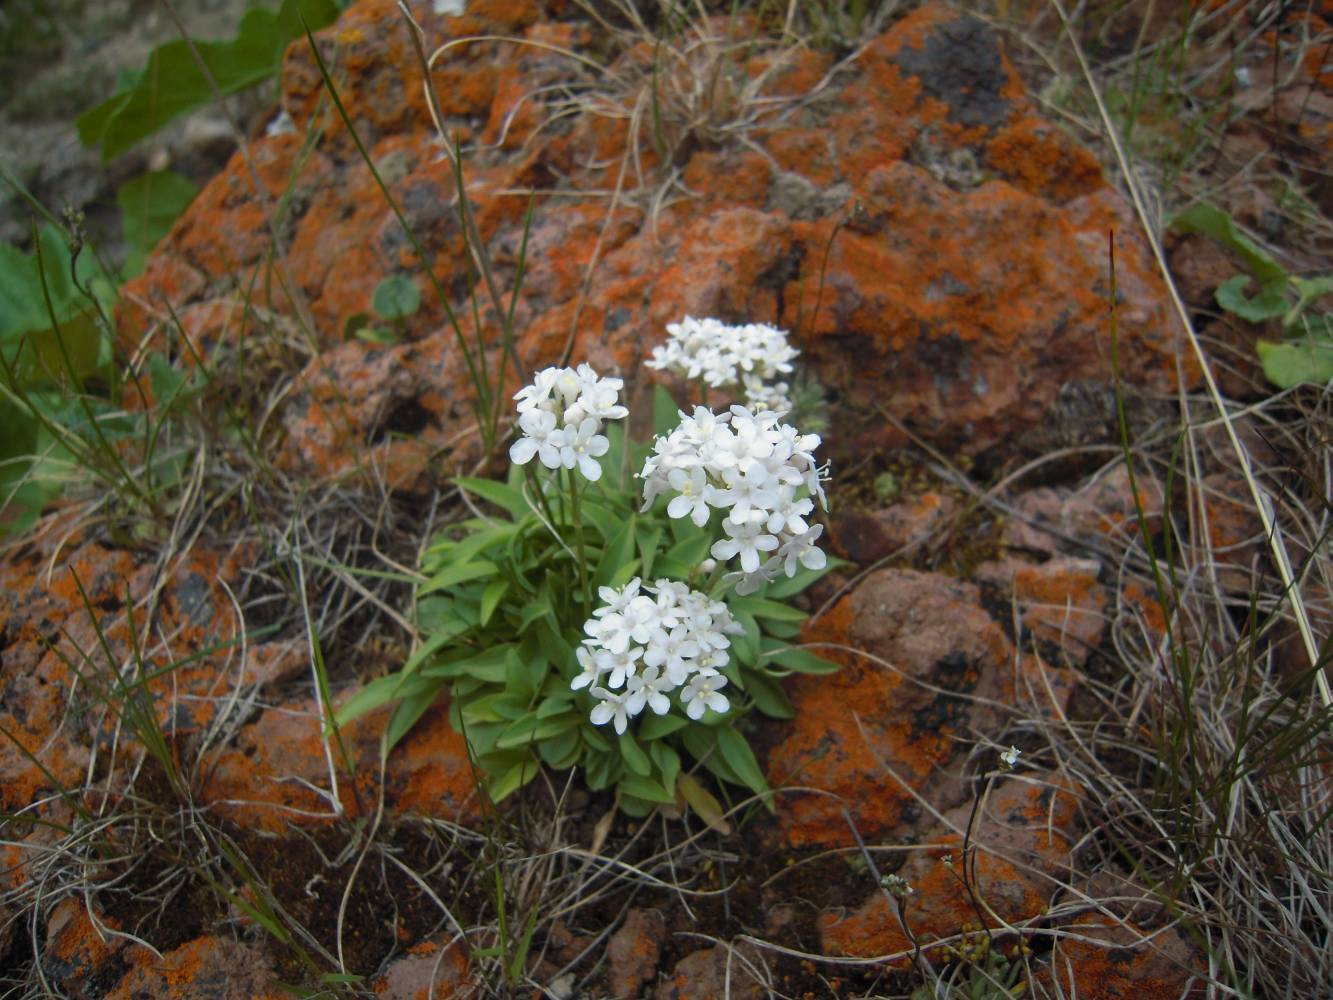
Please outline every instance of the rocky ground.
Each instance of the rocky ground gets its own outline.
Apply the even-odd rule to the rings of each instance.
[[[1048,996],[1169,998],[1206,995],[1222,977],[1200,934],[1119,834],[1116,790],[1153,785],[1148,728],[1167,693],[1157,681],[1177,610],[1161,606],[1144,553],[1182,501],[1166,464],[1183,400],[1199,398],[1203,374],[1134,210],[1095,149],[1042,106],[1031,48],[1056,36],[1044,21],[1029,36],[939,4],[905,5],[859,46],[795,46],[750,16],[701,22],[686,59],[655,75],[649,42],[612,44],[608,28],[565,0],[471,0],[461,17],[415,9],[430,52],[456,38],[431,74],[442,129],[463,147],[466,195],[507,303],[532,206],[516,320],[519,356],[529,370],[571,358],[626,377],[633,407],[652,387],[642,361],[682,315],[771,322],[792,332],[835,476],[831,545],[848,563],[811,594],[804,638],[844,665],[836,675],[789,680],[795,720],[754,725],[775,808],[739,810],[726,837],[691,816],[616,819],[610,799],[552,774],[494,814],[478,796],[462,741],[436,706],[380,767],[381,712],[348,728],[346,759],[329,758],[302,602],[313,604],[336,701],[405,657],[407,587],[352,571],[410,566],[430,528],[453,516],[447,478],[487,467],[470,413],[474,394],[427,269],[452,298],[465,335],[498,346],[498,302],[466,307],[476,277],[456,210],[456,177],[432,121],[411,36],[388,0],[360,0],[318,38],[356,133],[429,258],[417,254],[328,98],[312,51],[293,44],[280,79],[283,123],[232,155],[124,293],[115,320],[130,358],[154,353],[209,373],[194,419],[252,413],[253,437],[220,435],[196,468],[210,495],[176,502],[161,521],[112,504],[56,509],[0,565],[0,804],[4,817],[0,943],[18,997],[286,997],[280,983],[305,983],[309,995],[631,997],[910,996],[929,967],[968,996]],[[1202,551],[1240,620],[1268,552],[1223,432],[1202,420],[1192,451],[1199,503],[1175,551]],[[1254,329],[1215,316],[1211,293],[1236,268],[1211,242],[1195,236],[1170,242],[1171,266],[1235,399],[1268,397],[1253,360]],[[1289,66],[1302,117],[1264,147],[1321,197],[1318,154],[1329,140],[1327,71]],[[397,274],[417,284],[423,305],[382,344],[352,335],[381,280]],[[1294,436],[1254,417],[1240,429],[1267,471],[1292,482]],[[1134,479],[1122,459],[1113,375],[1122,380],[1129,431],[1145,450]],[[1302,671],[1292,631],[1265,632],[1275,670]],[[136,744],[136,712],[158,719],[170,768]],[[1082,755],[1108,726],[1123,736],[1099,771]],[[915,890],[899,900],[878,880],[893,872]],[[998,768],[998,752],[1012,744],[1024,752],[1012,772]],[[298,585],[291,552],[313,557]]]

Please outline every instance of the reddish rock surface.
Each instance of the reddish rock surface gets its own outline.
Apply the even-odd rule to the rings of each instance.
[[[782,840],[793,846],[845,846],[855,843],[848,816],[863,838],[879,838],[914,829],[924,815],[923,801],[936,810],[950,809],[966,799],[970,789],[953,766],[962,741],[996,729],[1002,717],[1000,706],[1013,703],[1015,692],[1033,687],[1034,662],[1017,658],[1003,630],[981,607],[976,586],[943,576],[906,570],[884,570],[873,574],[807,630],[803,637],[824,655],[844,663],[843,670],[828,676],[797,678],[788,687],[797,714],[784,737],[769,751],[769,780],[774,787],[791,786],[779,799],[777,822]],[[1068,697],[1069,685],[1057,679],[1058,699]]]
[[[858,908],[847,912],[829,912],[820,918],[821,943],[827,953],[865,957],[894,956],[893,963],[904,967],[915,948],[913,937],[933,960],[942,953],[930,943],[945,940],[957,945],[957,936],[983,928],[998,931],[1041,915],[1072,870],[1071,843],[1079,825],[1078,792],[1061,776],[1026,773],[997,780],[973,819],[966,858],[962,852],[972,806],[963,804],[943,816],[943,823],[921,837],[934,846],[912,854],[897,874],[912,887],[900,921],[897,902],[878,890]]]
[[[792,330],[857,430],[843,447],[890,442],[895,435],[871,416],[879,404],[934,442],[979,452],[1040,421],[1063,381],[1108,375],[1106,233],[1116,230],[1123,375],[1161,389],[1172,385],[1175,334],[1162,289],[1125,206],[1104,182],[1093,158],[1033,112],[990,27],[929,5],[903,18],[836,73],[825,56],[754,57],[742,70],[765,76],[769,97],[790,102],[822,82],[820,93],[779,118],[759,113],[746,152],[682,143],[681,172],[690,193],[643,216],[630,192],[658,185],[649,135],[631,136],[615,118],[585,112],[563,132],[536,128],[550,110],[523,88],[577,79],[601,88],[608,106],[635,98],[551,50],[490,41],[453,46],[441,55],[433,75],[445,128],[464,138],[505,133],[501,147],[471,151],[465,165],[468,198],[504,289],[512,277],[528,187],[563,195],[536,199],[518,320],[519,353],[527,367],[551,363],[570,345],[576,357],[632,375],[666,324],[688,313],[779,323]],[[171,303],[178,311],[232,283],[273,290],[264,305],[295,321],[309,342],[332,350],[313,362],[283,406],[284,462],[315,475],[337,475],[359,464],[383,464],[395,485],[423,489],[432,454],[474,455],[465,372],[451,328],[415,253],[326,100],[316,149],[303,153],[300,135],[320,107],[321,80],[308,48],[296,43],[287,55],[281,97],[299,132],[256,139],[196,200],[129,294],[130,302]],[[363,0],[319,36],[327,58],[337,50],[341,97],[391,192],[430,255],[430,264],[470,337],[476,335],[464,296],[471,286],[450,165],[432,139],[419,68],[393,3]],[[421,16],[427,50],[472,33],[513,33],[545,45],[575,45],[582,27],[543,20],[540,4],[514,1],[471,5],[465,18]],[[404,324],[410,345],[336,344],[384,277],[410,275],[424,293],[422,310]],[[152,322],[152,313],[131,306],[120,319],[129,334]],[[575,194],[618,187],[625,193],[612,213],[605,198]],[[483,294],[482,330],[496,343],[495,313]],[[616,65],[621,80],[645,80],[631,71],[639,54]],[[620,165],[628,151],[639,156],[627,181]]]
[[[645,986],[655,980],[663,941],[666,935],[666,922],[658,911],[637,908],[629,910],[622,924],[611,937],[607,949],[607,959],[610,964],[609,993],[612,998],[635,998],[641,995]]]
[[[1056,645],[1071,664],[1082,666],[1100,644],[1107,625],[1107,593],[1098,581],[1102,566],[1096,560],[1058,557],[1036,565],[1013,559],[978,566],[974,578],[997,586],[1006,599],[1013,602],[1021,625],[1033,639]]]
[[[1199,957],[1176,930],[1170,928],[1154,932],[1093,914],[1073,922],[1066,935],[1057,936],[1049,969],[1042,970],[1033,996],[1054,998],[1075,995],[1093,1000],[1190,1000],[1207,996],[1206,977]]]
[[[929,491],[909,501],[894,504],[882,510],[840,512],[836,520],[833,544],[844,556],[864,566],[897,555],[907,555],[929,542],[934,534],[946,528],[956,511],[957,504],[950,497]]]
[[[375,995],[383,1000],[457,1000],[478,995],[478,990],[470,978],[466,947],[458,943],[446,944],[436,940],[430,940],[413,946],[406,955],[394,960],[374,984]]]
[[[768,994],[762,961],[753,947],[743,945],[735,947],[720,944],[716,947],[693,952],[680,960],[668,978],[659,985],[655,1000],[723,1000],[728,997],[737,1000],[758,1000]]]

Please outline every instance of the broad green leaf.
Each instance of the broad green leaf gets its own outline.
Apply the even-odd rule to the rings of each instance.
[[[625,791],[625,783],[623,779],[620,785],[620,795],[618,801],[621,812],[634,819],[642,819],[646,817],[657,807],[656,803],[629,793]],[[643,779],[636,778],[635,780],[642,781]]]
[[[76,120],[79,136],[86,147],[101,145],[103,163],[108,161],[159,130],[176,117],[214,101],[214,90],[195,62],[196,50],[222,97],[236,93],[275,75],[288,43],[303,34],[302,19],[314,30],[333,22],[339,12],[335,0],[285,0],[278,12],[253,8],[243,15],[236,38],[226,41],[171,41],[154,49],[132,87],[91,108]]]
[[[459,477],[455,481],[459,487],[484,499],[507,511],[515,517],[522,517],[530,511],[519,489],[495,481],[468,477]]]
[[[335,722],[340,727],[346,726],[350,721],[397,698],[399,689],[411,682],[412,678],[405,678],[401,673],[377,678],[371,681],[349,698],[335,713]]]
[[[777,664],[797,673],[820,675],[836,672],[840,668],[838,664],[817,655],[809,650],[776,643],[772,648],[762,654],[762,660],[765,665]]]
[[[636,542],[635,537],[635,519],[632,514],[608,544],[596,568],[594,576],[594,584],[598,586],[612,586],[612,581],[621,570],[631,562]]]
[[[794,709],[781,685],[775,680],[755,671],[746,671],[746,680],[745,689],[754,701],[756,707],[764,714],[772,718],[785,719],[793,718],[795,714]]]
[[[716,731],[719,752],[733,771],[741,778],[743,783],[756,793],[763,794],[770,790],[767,782],[745,738],[730,727],[719,727]]]
[[[420,304],[420,294],[414,282],[405,275],[397,274],[384,279],[377,285],[372,294],[371,307],[378,316],[387,321],[397,321],[411,317],[418,311]]]
[[[757,597],[730,596],[727,600],[728,606],[735,610],[742,611],[755,618],[760,618],[789,623],[801,623],[808,617],[807,613],[780,602]]]
[[[543,760],[553,768],[562,769],[573,765],[581,748],[579,728],[573,727],[550,737],[538,745],[538,751]]]
[[[708,770],[723,780],[733,784],[745,784],[730,766],[717,748],[716,735],[721,727],[708,727],[695,725],[682,730],[681,739],[687,751]]]
[[[656,741],[649,744],[649,754],[657,768],[662,780],[662,785],[667,789],[674,789],[681,769],[680,757],[672,747],[661,741]]]
[[[637,523],[635,530],[642,575],[646,578],[651,577],[653,564],[661,546],[663,533],[661,528],[646,521]]]
[[[619,785],[623,792],[651,802],[669,804],[675,801],[674,794],[670,793],[657,782],[649,778],[636,774],[626,774],[619,780]]]
[[[801,567],[793,577],[782,577],[764,587],[764,597],[779,600],[785,600],[801,592],[835,568],[845,565],[845,561],[829,556],[823,569],[811,570]]]
[[[652,773],[651,763],[631,733],[628,731],[618,736],[619,747],[622,757],[632,772],[645,778]]]
[[[507,579],[498,578],[488,583],[483,593],[480,608],[480,623],[483,627],[488,624],[498,606],[508,592],[510,585]]]
[[[675,714],[668,713],[664,715],[649,714],[643,715],[637,731],[639,738],[646,742],[655,741],[680,730],[690,724],[687,719]]]
[[[468,581],[494,576],[498,571],[497,565],[484,559],[473,562],[457,563],[447,566],[436,573],[418,589],[418,596],[426,595],[438,590],[449,588]]]
[[[185,177],[171,170],[144,172],[122,185],[117,192],[117,201],[121,211],[124,238],[129,250],[124,272],[126,277],[140,274],[147,257],[189,205],[197,192],[197,187]]]
[[[1277,343],[1261,340],[1256,345],[1265,375],[1272,384],[1283,389],[1304,383],[1326,385],[1333,377],[1333,339],[1326,337],[1304,337],[1285,340]]]
[[[607,788],[613,783],[618,780],[623,772],[623,763],[617,752],[600,752],[592,754],[585,767],[585,777],[589,788],[595,791]]]
[[[1275,282],[1262,285],[1259,292],[1252,298],[1245,296],[1245,289],[1250,279],[1247,275],[1241,274],[1229,279],[1217,288],[1215,295],[1218,305],[1227,311],[1254,324],[1287,313],[1287,303],[1285,293],[1285,282]]]
[[[540,764],[529,755],[524,755],[522,759],[512,765],[497,779],[488,783],[487,790],[492,800],[498,803],[534,779],[540,771]]]
[[[418,677],[411,680],[421,683],[412,685],[413,690],[402,697],[391,716],[385,738],[388,747],[392,748],[404,737],[434,702],[444,681],[430,678]]]
[[[680,409],[668,391],[660,383],[654,386],[653,404],[654,408],[654,435],[658,437],[669,434],[680,422]]]
[[[1286,271],[1264,249],[1239,230],[1231,216],[1223,210],[1209,204],[1199,204],[1178,216],[1172,222],[1173,227],[1186,232],[1202,233],[1211,237],[1242,257],[1249,272],[1262,283],[1277,281],[1286,277]]]

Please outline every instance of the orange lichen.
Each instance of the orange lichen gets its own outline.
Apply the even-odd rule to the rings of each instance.
[[[1099,162],[1091,152],[1075,144],[1054,126],[1039,119],[1029,117],[999,128],[986,144],[986,162],[1022,190],[1061,202],[1090,193],[1105,185]]]

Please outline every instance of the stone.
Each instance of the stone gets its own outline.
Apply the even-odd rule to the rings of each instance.
[[[655,1000],[757,1000],[770,994],[766,987],[766,970],[758,951],[753,946],[720,944],[715,947],[692,952],[680,960],[669,977],[659,985]]]
[[[840,511],[833,523],[832,543],[846,557],[862,565],[868,565],[896,555],[909,556],[930,540],[934,533],[943,529],[956,513],[957,504],[950,496],[928,492],[909,501],[897,503],[882,510],[868,511]]]
[[[659,911],[639,908],[629,910],[622,925],[612,934],[607,947],[607,958],[610,965],[608,989],[611,998],[636,998],[642,995],[645,986],[656,978],[661,946],[666,936],[666,922]]]
[[[1076,996],[1090,1000],[1176,1000],[1206,996],[1208,977],[1199,955],[1174,927],[1150,932],[1131,923],[1113,920],[1101,914],[1089,914],[1074,921],[1067,935],[1056,935],[1048,970],[1044,968],[1036,979],[1034,996],[1050,998]]]
[[[161,960],[148,956],[127,973],[115,989],[106,994],[106,1000],[249,1000],[275,1000],[290,995],[277,987],[271,962],[261,947],[218,936],[208,935],[189,942],[164,954]]]
[[[971,827],[966,859],[962,847],[973,805],[962,803],[944,816],[942,825],[921,833],[921,840],[933,846],[912,853],[897,874],[912,887],[900,920],[897,901],[877,889],[858,907],[846,912],[828,911],[819,918],[821,945],[826,954],[877,957],[905,968],[918,941],[933,962],[942,954],[929,943],[971,931],[1021,923],[1043,913],[1072,869],[1071,845],[1080,826],[1079,791],[1064,775],[1024,772],[996,780],[987,793]]]
[[[411,947],[406,954],[393,960],[374,984],[375,995],[382,1000],[449,1000],[473,995],[474,985],[471,978],[466,946],[460,942],[446,943],[436,939],[429,939]]]
[[[1016,604],[1020,623],[1034,639],[1057,646],[1069,663],[1081,667],[1100,645],[1107,626],[1107,592],[1098,581],[1102,566],[1098,561],[1060,556],[1038,564],[1012,559],[980,565],[974,572],[974,578],[995,585],[1006,598]]]
[[[796,786],[778,796],[776,821],[779,839],[794,847],[843,847],[855,843],[848,819],[865,840],[906,833],[920,821],[923,811],[919,797],[943,811],[966,799],[969,787],[950,767],[963,740],[998,727],[997,705],[1011,702],[1025,669],[999,625],[981,607],[977,586],[940,575],[891,569],[875,572],[802,633],[802,640],[844,667],[834,675],[793,678],[786,686],[797,713],[768,753],[768,780],[773,787]]]

